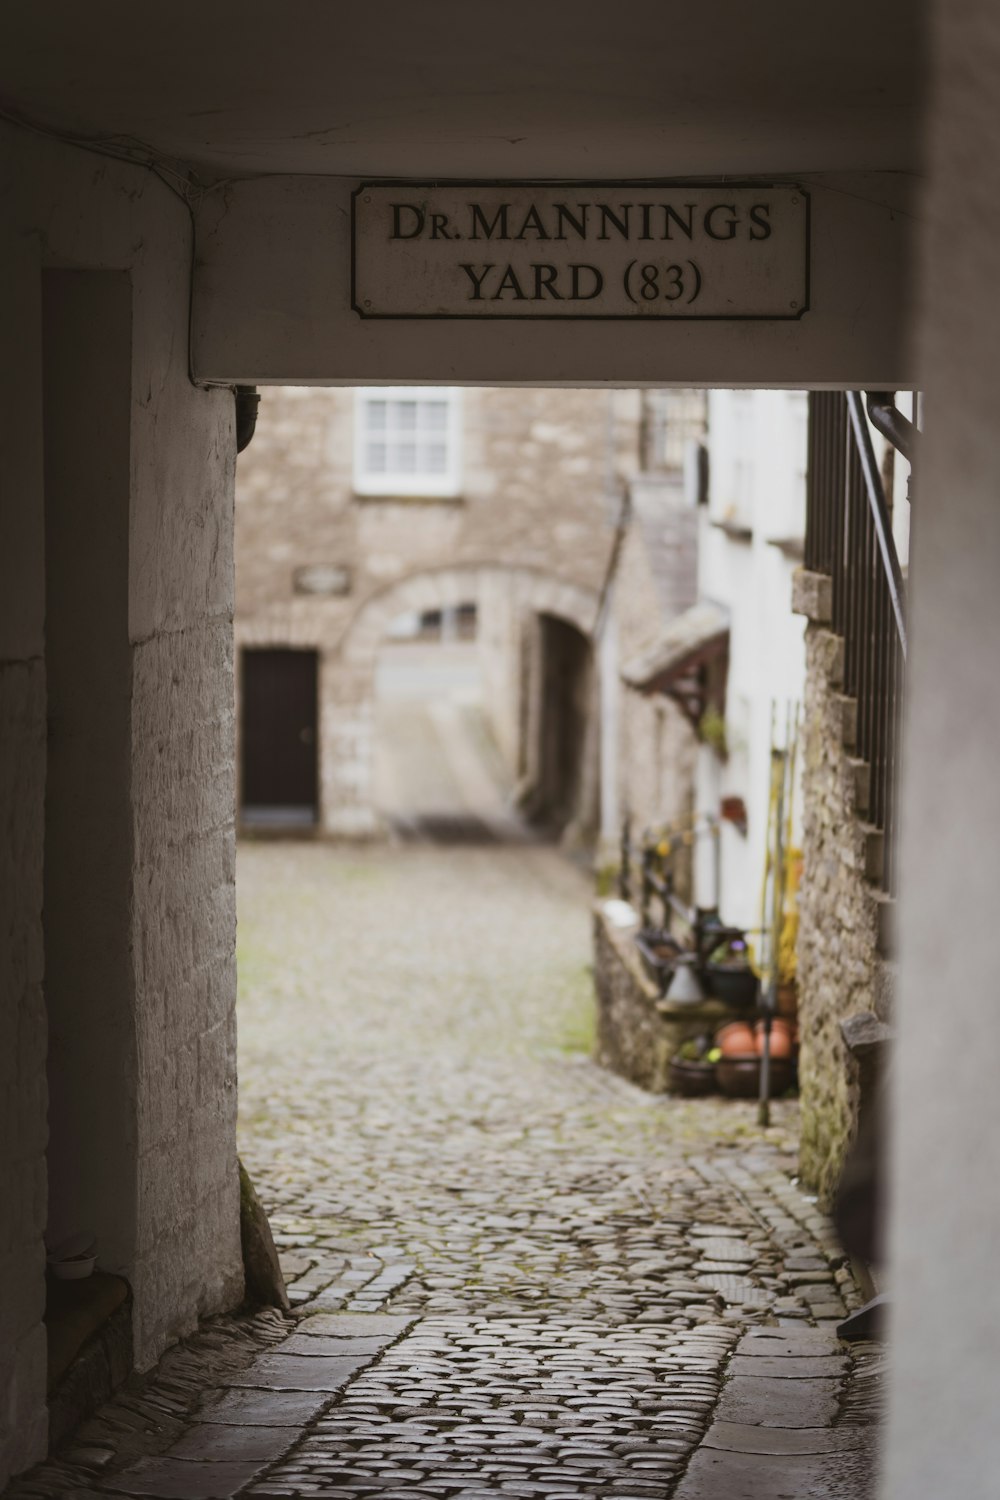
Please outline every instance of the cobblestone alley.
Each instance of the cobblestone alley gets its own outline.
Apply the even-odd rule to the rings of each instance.
[[[587,880],[553,849],[537,845],[448,848],[414,844],[350,852],[318,844],[257,844],[239,852],[242,1156],[268,1208],[290,1286],[294,1311],[216,1320],[87,1424],[68,1453],[21,1482],[16,1492],[171,1496],[512,1497],[668,1497],[690,1500],[869,1495],[878,1350],[856,1346],[852,1360],[834,1338],[834,1322],[859,1298],[822,1218],[792,1184],[795,1104],[782,1102],[766,1135],[756,1129],[754,1105],[650,1097],[593,1065]]]

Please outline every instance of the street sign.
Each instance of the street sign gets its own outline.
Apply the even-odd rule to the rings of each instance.
[[[334,564],[320,564],[307,565],[296,569],[293,575],[293,591],[298,594],[321,596],[342,596],[351,592],[351,573],[349,568]]]
[[[352,307],[364,319],[524,319],[793,320],[802,317],[809,305],[809,196],[797,184],[713,183],[424,184],[405,182],[362,183],[352,195]]]

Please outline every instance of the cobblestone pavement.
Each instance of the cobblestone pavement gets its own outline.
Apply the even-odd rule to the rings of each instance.
[[[655,1099],[589,1062],[592,1023],[587,882],[553,850],[535,846],[448,849],[411,846],[349,853],[306,844],[246,846],[240,850],[241,1151],[271,1216],[298,1318],[255,1324],[239,1371],[218,1374],[167,1423],[144,1410],[143,1439],[123,1454],[107,1435],[108,1408],[28,1495],[290,1496],[393,1497],[631,1497],[737,1500],[779,1495],[856,1500],[871,1494],[880,1357],[870,1346],[849,1357],[834,1335],[835,1321],[860,1300],[826,1222],[794,1184],[795,1103],[779,1102],[770,1131],[758,1130],[750,1103]],[[143,1398],[156,1403],[156,1377]]]

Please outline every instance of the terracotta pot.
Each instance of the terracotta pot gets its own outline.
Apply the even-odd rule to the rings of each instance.
[[[755,1051],[754,1033],[749,1023],[741,1021],[734,1021],[724,1026],[717,1032],[715,1040],[723,1055],[727,1057],[752,1055]]]
[[[787,1018],[776,1016],[772,1019],[770,1052],[773,1059],[786,1059],[791,1057],[794,1043],[794,1025]],[[763,1052],[765,1025],[764,1021],[758,1021],[755,1028],[755,1049],[759,1056]]]
[[[730,1097],[754,1098],[759,1096],[761,1063],[757,1055],[747,1057],[724,1057],[716,1065],[716,1079],[721,1092]],[[769,1097],[775,1098],[785,1093],[792,1081],[793,1071],[791,1062],[786,1059],[774,1058],[770,1071]]]

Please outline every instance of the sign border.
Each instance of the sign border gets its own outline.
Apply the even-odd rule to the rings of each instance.
[[[800,320],[811,308],[811,195],[799,182],[765,181],[758,179],[549,179],[441,179],[431,180],[383,178],[360,183],[351,193],[350,289],[352,310],[362,319],[368,321],[460,321],[480,324],[547,321],[559,323],[592,322],[620,322],[650,324],[660,326],[701,321],[738,322],[790,322]],[[687,314],[682,317],[648,317],[626,313],[583,313],[570,316],[548,313],[508,313],[495,317],[469,313],[384,313],[365,311],[357,302],[357,198],[368,188],[420,188],[596,188],[617,187],[628,188],[749,189],[789,188],[802,194],[805,212],[805,286],[802,306],[792,314]]]

